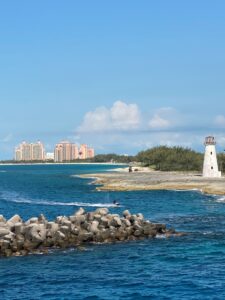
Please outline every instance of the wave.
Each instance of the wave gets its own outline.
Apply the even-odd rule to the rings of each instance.
[[[107,208],[114,207],[120,207],[122,206],[110,203],[99,203],[79,202],[80,201],[71,202],[52,201],[46,200],[41,200],[31,199],[33,200],[28,199],[18,196],[18,194],[14,193],[2,193],[0,200],[1,201],[17,203],[35,205],[54,206],[69,206],[88,207],[109,207]]]
[[[223,196],[216,198],[216,200],[214,201],[218,202],[222,202],[223,203],[224,202],[225,204],[225,196]]]
[[[191,192],[191,191],[195,192],[199,193],[197,192],[202,193],[203,193],[202,189],[194,188],[190,189],[164,189],[167,191],[184,192]]]

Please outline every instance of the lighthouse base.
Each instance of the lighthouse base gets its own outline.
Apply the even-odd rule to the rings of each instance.
[[[222,174],[221,176],[221,171],[216,171],[218,172],[213,171],[215,172],[210,172],[210,170],[207,172],[208,171],[204,172],[203,173],[203,177],[210,178],[221,178]]]

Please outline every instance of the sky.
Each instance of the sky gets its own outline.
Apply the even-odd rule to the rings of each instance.
[[[224,151],[225,145],[225,0],[190,0],[186,1],[166,0],[122,0],[105,1],[97,0],[68,0],[64,1],[52,0],[26,1],[9,0],[0,2],[0,159],[12,159],[15,147],[22,141],[33,142],[40,140],[44,143],[47,152],[52,152],[55,144],[63,140],[69,140],[79,144],[86,143],[95,148],[97,153],[135,154],[139,151],[160,145],[189,147],[198,151],[204,151],[203,141],[206,135],[216,136],[218,151]]]

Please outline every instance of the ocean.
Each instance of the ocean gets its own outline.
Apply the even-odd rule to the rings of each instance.
[[[197,191],[144,191],[122,192],[100,192],[96,191],[91,179],[85,179],[79,178],[79,174],[105,172],[119,166],[94,165],[12,165],[10,166],[0,166],[0,214],[8,218],[18,213],[24,220],[42,213],[51,221],[58,215],[71,215],[81,206],[88,211],[94,210],[98,207],[108,207],[111,213],[121,213],[126,209],[133,213],[143,213],[146,218],[154,222],[166,223],[168,227],[173,227],[178,231],[183,231],[188,234],[181,237],[154,239],[119,243],[107,245],[91,245],[78,249],[54,250],[47,254],[31,255],[20,257],[0,258],[0,299],[6,300],[13,299],[123,299],[225,299],[225,285],[224,281],[225,267],[225,197],[205,195]],[[120,202],[120,207],[112,207],[113,200]]]

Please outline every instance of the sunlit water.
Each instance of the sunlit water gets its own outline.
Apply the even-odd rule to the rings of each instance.
[[[0,213],[8,218],[17,213],[25,220],[33,216],[37,216],[42,212],[50,221],[59,215],[70,215],[81,206],[90,211],[98,207],[108,207],[111,212],[120,213],[125,209],[129,209],[133,213],[143,212],[146,218],[156,222],[163,222],[179,231],[187,232],[187,236],[167,239],[159,239],[120,243],[109,245],[96,245],[86,246],[83,251],[75,249],[61,250],[55,250],[48,254],[0,259],[0,299],[225,299],[225,197],[213,196],[207,196],[195,191],[186,192],[168,191],[108,192],[97,192],[89,179],[82,179],[74,175],[106,171],[112,167],[96,165],[38,165],[34,166],[0,166]],[[113,199],[119,201],[121,206],[117,208],[112,206]]]

